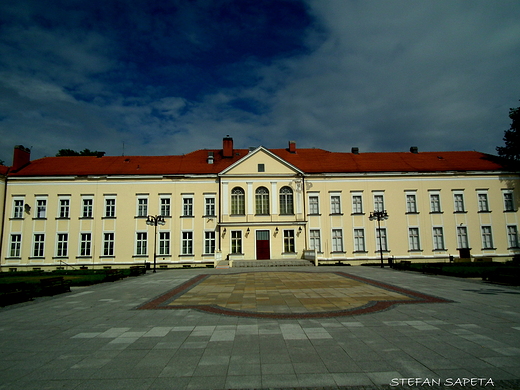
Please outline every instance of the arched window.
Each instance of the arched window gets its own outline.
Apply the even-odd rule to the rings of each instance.
[[[244,215],[245,213],[245,193],[243,189],[239,187],[236,187],[232,189],[231,194],[231,215]]]
[[[280,193],[280,214],[284,214],[289,215],[295,214],[294,213],[293,190],[289,187],[285,186],[281,188]]]
[[[256,214],[259,215],[268,215],[269,213],[269,191],[264,187],[258,187],[255,194],[256,202]]]

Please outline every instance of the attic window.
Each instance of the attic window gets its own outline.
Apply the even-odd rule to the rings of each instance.
[[[265,164],[258,164],[258,172],[265,172]]]

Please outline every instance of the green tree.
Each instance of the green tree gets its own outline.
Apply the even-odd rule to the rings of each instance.
[[[89,150],[91,149],[85,149],[79,152],[76,151],[71,149],[60,149],[56,155],[56,157],[67,156],[96,156],[100,154],[104,155],[104,152],[94,151]]]
[[[505,146],[495,148],[500,156],[515,162],[520,162],[520,107],[515,108],[510,108],[509,115],[512,121],[510,129],[505,131],[503,139]]]

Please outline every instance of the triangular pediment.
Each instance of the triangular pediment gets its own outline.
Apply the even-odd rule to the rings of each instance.
[[[254,176],[264,176],[293,175],[302,173],[300,170],[286,161],[272,153],[268,150],[261,146],[260,146],[221,172],[220,175]]]

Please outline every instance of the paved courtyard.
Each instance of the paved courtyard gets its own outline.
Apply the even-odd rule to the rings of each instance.
[[[188,269],[166,270],[116,282],[75,289],[70,293],[0,309],[0,389],[197,389],[294,388],[429,388],[520,389],[520,289],[472,281],[371,267],[277,267],[238,269]]]

